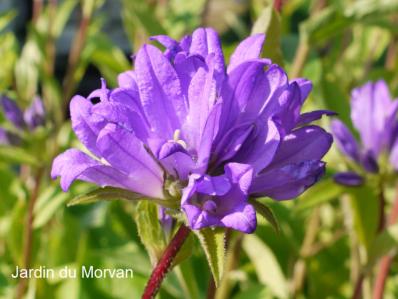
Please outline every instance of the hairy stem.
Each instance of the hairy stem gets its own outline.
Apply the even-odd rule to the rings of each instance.
[[[165,250],[162,257],[158,262],[156,266],[153,270],[142,296],[142,299],[151,299],[155,297],[158,291],[163,280],[170,269],[174,259],[189,235],[191,231],[187,226],[181,225],[177,232],[174,236]]]
[[[239,233],[234,237],[230,235],[230,241],[227,247],[227,253],[224,274],[219,287],[215,292],[215,299],[227,299],[231,297],[231,289],[233,288],[233,284],[231,280],[230,274],[233,270],[237,268],[241,251],[243,238],[245,236],[241,233]]]
[[[391,255],[385,255],[381,260],[379,266],[379,270],[376,277],[374,286],[373,291],[373,298],[376,299],[382,299],[384,295],[384,291],[386,282],[388,275],[389,270],[393,260],[393,256]],[[398,185],[396,189],[396,194],[394,202],[391,213],[389,219],[389,225],[393,224],[397,221],[398,217]]]
[[[29,269],[31,265],[31,257],[33,241],[33,230],[34,210],[35,204],[37,200],[39,194],[40,184],[42,176],[42,170],[39,170],[35,178],[34,185],[31,195],[29,199],[25,228],[23,239],[24,241],[23,249],[23,253],[22,268]],[[27,278],[21,278],[19,281],[16,292],[16,299],[21,299],[25,292],[27,286],[28,280]]]

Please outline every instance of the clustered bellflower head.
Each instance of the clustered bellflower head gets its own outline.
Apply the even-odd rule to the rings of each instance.
[[[382,80],[375,82],[369,82],[360,87],[353,89],[351,96],[351,119],[354,127],[359,133],[360,139],[359,143],[344,123],[336,119],[332,121],[331,129],[336,141],[338,148],[348,159],[354,171],[341,172],[335,175],[335,181],[341,184],[352,186],[362,185],[366,175],[377,175],[382,172],[385,173],[398,170],[398,123],[397,118],[398,104],[398,100],[392,100],[387,84]]]
[[[12,100],[6,96],[0,96],[0,107],[3,112],[6,119],[11,123],[13,127],[12,131],[8,130],[5,128],[0,127],[0,145],[18,145],[21,141],[18,133],[25,131],[34,131],[38,127],[44,125],[45,119],[45,111],[44,106],[42,101],[39,97],[35,97],[31,105],[24,111],[19,108],[15,101]]]
[[[317,111],[301,114],[300,110],[312,87],[311,82],[304,79],[289,80],[284,70],[267,59],[259,58],[265,37],[261,34],[250,36],[238,45],[226,66],[218,35],[211,28],[199,28],[179,42],[167,36],[157,36],[150,38],[166,47],[164,52],[149,44],[143,46],[136,54],[134,60],[134,69],[118,75],[118,88],[110,90],[102,80],[102,87],[87,97],[75,96],[70,105],[72,126],[77,136],[92,155],[88,155],[76,149],[69,149],[54,160],[52,171],[52,178],[60,176],[62,189],[67,190],[73,181],[77,179],[94,183],[101,186],[110,186],[127,189],[151,198],[177,202],[192,229],[200,229],[206,227],[227,227],[247,233],[253,232],[256,227],[256,211],[247,199],[268,196],[279,201],[294,198],[316,182],[325,171],[325,164],[321,160],[331,146],[332,137],[320,127],[308,124],[324,115],[333,113],[326,111]],[[99,104],[92,104],[92,98],[100,98]]]

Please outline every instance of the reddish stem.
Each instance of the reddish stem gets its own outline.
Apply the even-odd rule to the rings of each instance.
[[[163,280],[170,269],[173,261],[179,251],[190,233],[190,229],[185,225],[181,225],[177,232],[165,250],[163,255],[154,269],[150,277],[143,294],[141,299],[150,299],[155,298],[158,291]]]
[[[29,200],[27,213],[26,218],[26,222],[24,234],[23,255],[23,262],[22,267],[26,269],[30,269],[31,264],[31,260],[33,241],[33,232],[34,210],[35,204],[39,195],[40,184],[42,177],[42,169],[40,169],[37,174],[35,178],[35,184],[33,189]],[[21,278],[17,286],[15,299],[19,299],[23,297],[25,293],[28,281],[28,278]]]
[[[358,299],[362,298],[362,288],[363,282],[365,277],[364,276],[362,273],[360,273],[357,279],[356,286],[355,284],[354,292],[352,298],[353,299]]]
[[[274,8],[280,13],[281,13],[283,5],[283,2],[285,1],[281,0],[275,0],[274,4]]]
[[[382,299],[384,295],[384,291],[386,282],[391,264],[393,260],[393,256],[389,255],[385,255],[382,259],[381,258],[379,271],[376,278],[373,291],[373,298],[376,299]],[[390,215],[389,222],[390,225],[394,224],[397,221],[398,217],[398,187],[397,189],[397,193],[392,210]]]

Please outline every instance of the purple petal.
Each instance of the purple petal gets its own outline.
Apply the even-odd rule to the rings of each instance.
[[[146,122],[140,117],[142,116],[128,107],[130,106],[123,105],[116,102],[102,102],[95,105],[91,108],[91,113],[100,119],[107,123],[113,123],[118,125],[129,131],[133,132],[139,139],[143,141],[148,138],[148,132],[149,128],[146,126]]]
[[[312,91],[313,87],[312,83],[310,80],[303,78],[298,78],[293,80],[292,79],[289,83],[291,84],[296,83],[299,87],[300,91],[300,95],[301,103],[304,103],[308,96],[311,91]]]
[[[290,85],[286,90],[284,90],[279,99],[281,106],[280,112],[275,114],[277,115],[272,119],[277,122],[281,132],[283,136],[290,133],[292,129],[295,128],[299,120],[300,115],[300,111],[302,106],[300,89],[296,82]]]
[[[163,159],[177,152],[180,152],[188,154],[186,150],[183,145],[175,141],[167,141],[161,146],[157,156],[159,159]]]
[[[174,63],[175,70],[180,80],[183,94],[188,94],[188,90],[192,79],[197,72],[200,68],[207,69],[207,66],[204,58],[198,55],[189,55],[189,56],[185,53],[178,53],[175,58]]]
[[[97,136],[105,124],[104,121],[97,117],[93,116],[91,110],[93,106],[89,100],[84,98],[80,96],[74,96],[70,103],[70,108],[72,127],[76,135],[83,145],[93,153],[97,156],[101,156],[99,152],[96,145]]]
[[[340,151],[355,161],[359,163],[360,159],[360,154],[358,145],[354,137],[344,123],[336,119],[331,122],[331,130],[333,134],[336,139],[336,144]]]
[[[398,107],[398,101],[392,101],[386,83],[380,80],[374,83],[371,82],[367,83],[361,87],[354,89],[351,96],[351,116],[354,126],[360,133],[362,142],[366,151],[372,151],[375,156],[378,156],[381,151],[389,146],[391,142],[391,137]]]
[[[200,141],[200,145],[197,151],[197,173],[203,173],[207,168],[211,154],[211,150],[219,129],[219,122],[221,115],[222,101],[214,106],[210,112],[205,124],[202,135]]]
[[[253,206],[249,204],[245,203],[235,207],[234,211],[224,216],[221,220],[222,224],[227,227],[246,233],[252,233],[255,231],[257,223],[256,216],[256,212]]]
[[[136,84],[136,76],[134,71],[129,70],[119,74],[117,80],[118,78],[118,85],[122,88],[129,88],[134,89],[138,91],[138,88]]]
[[[187,181],[189,176],[195,168],[195,163],[191,156],[187,152],[181,151],[176,151],[159,160],[165,169],[168,174],[172,175],[176,179],[183,181]]]
[[[135,69],[142,106],[147,118],[153,129],[157,133],[161,136],[171,138],[175,130],[180,128],[185,119],[187,111],[186,103],[182,94],[180,82],[174,69],[170,63],[162,54],[158,49],[150,45],[144,45],[138,52],[135,62]]]
[[[194,174],[190,176],[189,182],[188,186],[184,189],[181,203],[190,225],[194,229],[199,229],[210,226],[229,227],[246,233],[250,233],[254,231],[256,227],[256,214],[254,208],[247,203],[247,192],[251,184],[253,172],[251,166],[237,163],[231,163],[226,165],[224,175],[213,177],[206,175],[200,175]]]
[[[361,162],[364,168],[369,172],[373,173],[377,173],[379,170],[379,168],[377,160],[374,156],[372,152],[369,151],[367,152],[361,156]]]
[[[60,182],[62,190],[66,192],[72,183],[76,179],[93,183],[102,187],[109,186],[128,189],[136,192],[130,178],[119,171],[109,166],[101,164],[99,161],[93,159],[84,153],[76,149],[69,149],[55,158],[52,165],[51,176],[54,179],[59,176],[61,177],[61,182]]]
[[[317,120],[321,119],[323,115],[329,116],[333,116],[338,114],[333,111],[327,110],[315,110],[317,111],[313,111],[301,114],[296,125],[297,126],[302,126],[310,123]]]
[[[42,101],[39,97],[35,97],[32,104],[31,105],[24,113],[24,119],[29,128],[33,130],[35,128],[39,126],[44,125],[45,119],[45,111],[44,106]]]
[[[96,98],[99,98],[101,102],[105,102],[109,101],[110,92],[112,92],[107,87],[105,79],[101,78],[101,88],[97,89],[90,93],[90,95],[86,98],[91,101]]]
[[[397,169],[398,171],[398,139],[396,139],[395,142],[392,147],[390,154],[389,160],[392,165],[396,171]]]
[[[277,167],[277,168],[283,165],[299,163],[308,160],[321,160],[330,148],[333,141],[333,139],[331,135],[321,128],[316,126],[308,126],[297,129],[283,139],[271,165],[269,165],[267,169]]]
[[[6,130],[0,127],[0,145],[9,145],[10,143],[7,132]]]
[[[224,134],[220,140],[216,142],[216,146],[213,153],[214,158],[217,162],[217,165],[219,165],[223,162],[231,159],[236,156],[247,139],[252,133],[254,129],[254,125],[251,123],[244,123],[246,124],[237,125],[233,127],[228,131]]]
[[[171,231],[173,224],[173,218],[165,211],[167,211],[165,207],[159,206],[158,209],[158,217],[161,225],[167,236],[168,235],[171,233]]]
[[[9,132],[3,128],[0,127],[0,145],[12,145],[17,146],[21,144],[21,139],[16,135],[10,132]]]
[[[226,132],[234,126],[240,126],[244,123],[255,122],[257,118],[261,117],[261,119],[266,120],[275,113],[280,110],[279,98],[281,91],[285,89],[287,85],[287,77],[284,72],[280,73],[281,69],[276,66],[272,66],[265,72],[264,67],[269,66],[265,60],[249,61],[241,64],[233,70],[224,85],[221,91],[221,96],[223,100],[223,106],[220,123],[220,127],[218,140],[225,137]]]
[[[185,123],[183,127],[184,136],[186,137],[188,142],[193,148],[198,149],[202,134],[210,112],[216,100],[217,93],[216,95],[215,85],[216,83],[213,77],[213,71],[206,72],[203,68],[200,68],[192,79],[189,88],[188,93],[189,109]]]
[[[259,58],[262,50],[263,45],[265,38],[265,34],[256,34],[251,36],[250,36],[242,41],[237,47],[231,56],[230,61],[228,68],[228,74],[238,65],[248,60],[253,59]]]
[[[193,32],[192,37],[191,45],[189,50],[190,54],[198,54],[205,58],[210,54],[213,53],[215,57],[215,69],[217,73],[222,74],[225,72],[224,58],[219,37],[216,31],[210,28],[198,28]]]
[[[168,36],[164,35],[157,35],[159,36],[154,36],[150,37],[150,40],[154,40],[158,42],[163,45],[166,49],[165,53],[164,54],[168,59],[173,60],[175,56],[178,52],[182,51],[182,49],[177,41],[176,41]]]
[[[364,178],[354,172],[340,172],[342,173],[337,173],[334,177],[335,182],[342,185],[351,186],[358,186],[363,184],[364,182]]]
[[[254,180],[250,192],[253,196],[268,196],[277,200],[286,200],[295,198],[318,181],[325,171],[325,163],[317,160],[308,160],[297,163],[285,165],[279,168],[274,168],[259,175]]]
[[[16,128],[23,129],[25,126],[25,122],[23,118],[23,114],[21,110],[17,105],[15,101],[12,100],[5,96],[1,96],[0,101],[0,103],[4,112],[5,117],[12,123],[13,123]]]
[[[280,135],[278,129],[273,121],[269,120],[266,126],[260,122],[257,123],[255,129],[249,137],[245,141],[245,142],[237,155],[233,160],[238,162],[252,165],[255,173],[260,171],[270,164],[274,157],[275,153],[276,153],[280,143]]]
[[[161,169],[144,147],[143,143],[132,133],[114,124],[108,124],[99,134],[97,142],[97,148],[101,151],[101,156],[115,168],[122,172],[128,174],[131,179],[134,180],[135,185],[134,187],[135,191],[152,197],[162,197],[163,178],[163,174]]]

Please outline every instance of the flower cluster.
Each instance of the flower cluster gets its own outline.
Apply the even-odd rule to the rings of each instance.
[[[17,145],[20,143],[20,139],[17,133],[26,130],[32,131],[38,127],[43,125],[45,121],[45,111],[44,106],[42,101],[39,97],[35,97],[30,107],[29,107],[23,112],[14,101],[3,95],[0,99],[0,105],[6,118],[13,126],[12,130],[8,130],[5,128],[0,127],[0,145]]]
[[[165,47],[164,53],[153,45],[144,45],[134,57],[134,69],[118,75],[118,88],[108,89],[103,79],[101,89],[96,90],[86,98],[79,96],[73,97],[70,104],[72,127],[77,136],[92,156],[76,149],[69,149],[54,160],[52,171],[52,178],[60,176],[62,189],[66,191],[76,178],[103,186],[110,186],[127,189],[151,198],[178,201],[192,230],[212,226],[228,227],[248,233],[256,229],[256,211],[247,199],[268,196],[277,200],[293,199],[316,182],[324,172],[325,164],[321,160],[331,146],[332,137],[320,127],[308,124],[325,114],[330,115],[330,111],[315,111],[301,114],[300,110],[312,87],[312,83],[304,79],[289,80],[284,70],[267,59],[259,58],[265,37],[261,34],[250,36],[238,45],[226,67],[219,38],[216,32],[209,28],[199,28],[179,42],[165,36],[156,36],[151,38]],[[93,105],[93,98],[99,98],[99,102]]]
[[[389,92],[387,84],[382,80],[375,82],[369,82],[353,90],[351,96],[351,119],[354,126],[358,131],[360,136],[360,143],[358,143],[346,125],[339,120],[333,120],[331,128],[332,132],[336,139],[336,143],[340,151],[350,159],[357,171],[350,171],[338,173],[335,177],[336,182],[346,185],[353,186],[362,184],[366,173],[375,174],[386,171],[389,163],[396,170],[398,170],[398,123],[397,118],[398,104],[397,100],[393,101]]]

